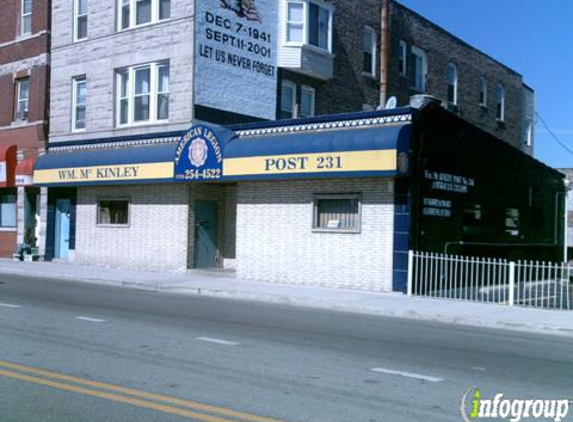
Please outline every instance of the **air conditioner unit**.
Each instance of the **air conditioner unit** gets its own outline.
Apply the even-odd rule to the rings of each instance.
[[[23,121],[28,120],[28,111],[18,111],[16,117],[18,121]]]

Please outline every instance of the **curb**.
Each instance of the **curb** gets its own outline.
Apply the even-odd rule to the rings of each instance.
[[[232,300],[255,301],[253,302],[279,304],[288,306],[344,312],[375,316],[381,316],[419,321],[427,321],[460,326],[503,330],[513,332],[542,334],[573,338],[573,314],[571,328],[561,326],[513,322],[500,320],[496,321],[480,319],[455,315],[448,315],[432,312],[425,313],[410,309],[398,310],[400,311],[346,304],[336,304],[277,294],[260,294],[235,290],[213,289],[181,285],[163,285],[155,283],[145,283],[123,280],[112,280],[95,277],[79,277],[68,274],[59,273],[47,275],[38,274],[38,272],[27,269],[0,268],[0,274],[23,275],[42,278],[104,285],[142,291],[200,296]]]

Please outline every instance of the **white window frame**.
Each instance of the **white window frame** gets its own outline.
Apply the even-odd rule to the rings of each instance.
[[[73,78],[72,83],[72,132],[82,132],[86,130],[86,127],[82,128],[77,128],[77,107],[82,104],[77,104],[77,99],[78,85],[82,83],[85,84],[86,94],[86,103],[82,105],[86,108],[86,126],[87,124],[87,80],[85,76],[78,76]]]
[[[171,19],[171,12],[167,18],[160,19],[160,0],[151,0],[151,18],[149,22],[138,24],[136,23],[137,13],[137,2],[141,0],[116,0],[117,15],[117,30],[118,32],[130,30],[130,29],[142,27]],[[122,28],[122,15],[124,3],[129,5],[129,24],[126,28]]]
[[[453,99],[450,101],[449,97],[446,99],[456,106],[458,102],[458,68],[456,64],[456,63],[449,61],[447,67],[447,82],[448,90],[449,92],[450,82],[450,71],[454,72],[453,73]]]
[[[302,85],[301,88],[301,99],[298,116],[296,117],[313,117],[315,114],[315,90],[313,87],[306,85]],[[302,116],[301,114],[303,109],[302,106],[303,102],[303,98],[305,94],[310,95],[311,101],[311,105],[310,114],[308,115]]]
[[[4,204],[11,208],[11,214],[14,218],[14,225],[2,225],[3,218],[0,214],[0,231],[12,231],[16,229],[18,221],[17,212],[17,192],[10,190],[7,192],[0,191],[0,208]],[[5,201],[9,197],[14,199],[14,201]],[[1,214],[1,208],[0,211]]]
[[[295,83],[289,80],[283,80],[281,83],[281,92],[280,111],[280,115],[283,112],[289,112],[289,110],[283,109],[282,97],[282,93],[286,86],[286,88],[292,89],[293,94],[291,103],[292,111],[292,118],[297,118],[297,87]]]
[[[96,222],[96,227],[115,228],[130,228],[130,222],[132,209],[131,204],[131,197],[97,197]],[[101,202],[105,201],[112,202],[127,202],[127,223],[100,223],[100,216]]]
[[[479,98],[480,102],[480,106],[487,108],[487,102],[488,86],[487,79],[483,74],[480,78],[480,96]]]
[[[377,73],[377,36],[376,32],[372,27],[368,26],[364,26],[363,31],[363,38],[367,33],[370,38],[371,42],[371,51],[369,52],[371,55],[371,64],[372,72],[368,72],[363,69],[363,74],[374,77],[376,77]],[[363,46],[363,53],[366,53],[364,45]],[[362,43],[364,44],[364,39]]]
[[[32,20],[33,4],[33,0],[30,0],[30,11],[26,14],[24,10],[25,1],[27,0],[21,0],[21,6],[20,11],[21,15],[20,20],[20,35],[28,35],[32,33],[33,32],[32,27]],[[28,32],[24,32],[24,28],[25,28],[24,22],[26,18],[30,18],[30,29]]]
[[[73,36],[74,42],[84,40],[88,38],[87,25],[89,25],[88,18],[88,11],[84,14],[80,14],[80,2],[83,0],[74,0],[74,15]],[[86,17],[86,36],[81,38],[78,37],[79,21],[81,17]],[[88,0],[85,0],[87,4],[88,2]],[[88,9],[89,5],[87,5]]]
[[[505,97],[506,95],[505,88],[502,82],[498,82],[496,85],[496,120],[499,122],[505,122]],[[498,113],[498,108],[499,110],[499,116]]]
[[[17,87],[16,106],[15,121],[28,121],[30,101],[30,78],[28,76],[16,79]],[[28,85],[28,97],[24,98],[21,98],[21,89],[23,81],[27,81]],[[25,116],[20,117],[20,103],[26,102],[26,109],[24,110]]]
[[[400,76],[406,77],[407,75],[407,71],[408,51],[407,44],[405,41],[401,40],[399,42],[399,61],[401,60],[402,62],[399,71]]]
[[[317,0],[286,0],[284,3],[285,25],[283,44],[287,46],[295,46],[300,47],[304,46],[307,48],[314,49],[320,52],[332,53],[333,25],[334,6],[332,4]],[[312,3],[320,8],[327,10],[329,15],[328,22],[328,42],[327,50],[309,43],[310,17],[310,3]],[[303,4],[302,41],[288,41],[288,28],[290,24],[299,25],[302,23],[294,20],[293,22],[288,21],[288,15],[289,5],[290,3]]]
[[[412,88],[417,91],[422,93],[426,92],[426,88],[427,70],[428,67],[427,62],[427,55],[425,51],[418,47],[412,45],[411,49],[412,55],[414,55],[421,58],[422,66],[422,71],[421,86],[417,86],[414,84],[412,84]],[[415,66],[414,73],[417,69]]]
[[[169,121],[169,117],[166,119],[157,119],[158,94],[166,94],[158,91],[159,80],[158,79],[158,68],[162,66],[170,66],[169,61],[161,61],[157,62],[149,63],[118,69],[115,71],[116,83],[116,127],[130,127],[165,123]],[[148,94],[144,94],[150,96],[149,107],[149,120],[135,122],[134,118],[135,112],[135,71],[146,68],[150,68],[150,89]],[[128,119],[127,123],[121,123],[121,99],[127,99],[128,105]],[[121,97],[122,75],[125,71],[128,76],[128,88],[126,97]],[[170,68],[169,81],[171,78],[171,70]]]
[[[362,193],[320,193],[314,194],[313,199],[312,229],[312,232],[321,233],[350,233],[357,234],[361,232],[362,208]],[[357,200],[358,205],[356,227],[350,228],[336,228],[320,227],[318,224],[319,215],[318,214],[318,204],[320,200],[327,200],[329,199],[342,199]]]

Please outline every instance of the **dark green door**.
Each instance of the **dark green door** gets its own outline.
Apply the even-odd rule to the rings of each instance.
[[[197,200],[195,203],[195,266],[198,268],[207,268],[216,267],[217,263],[218,215],[218,206],[215,201]]]

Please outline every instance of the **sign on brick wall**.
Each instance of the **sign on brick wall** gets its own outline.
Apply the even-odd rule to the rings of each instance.
[[[276,97],[277,71],[276,64],[277,0],[207,0],[197,2],[196,27],[195,90],[195,104],[266,119],[274,119],[276,110]]]

